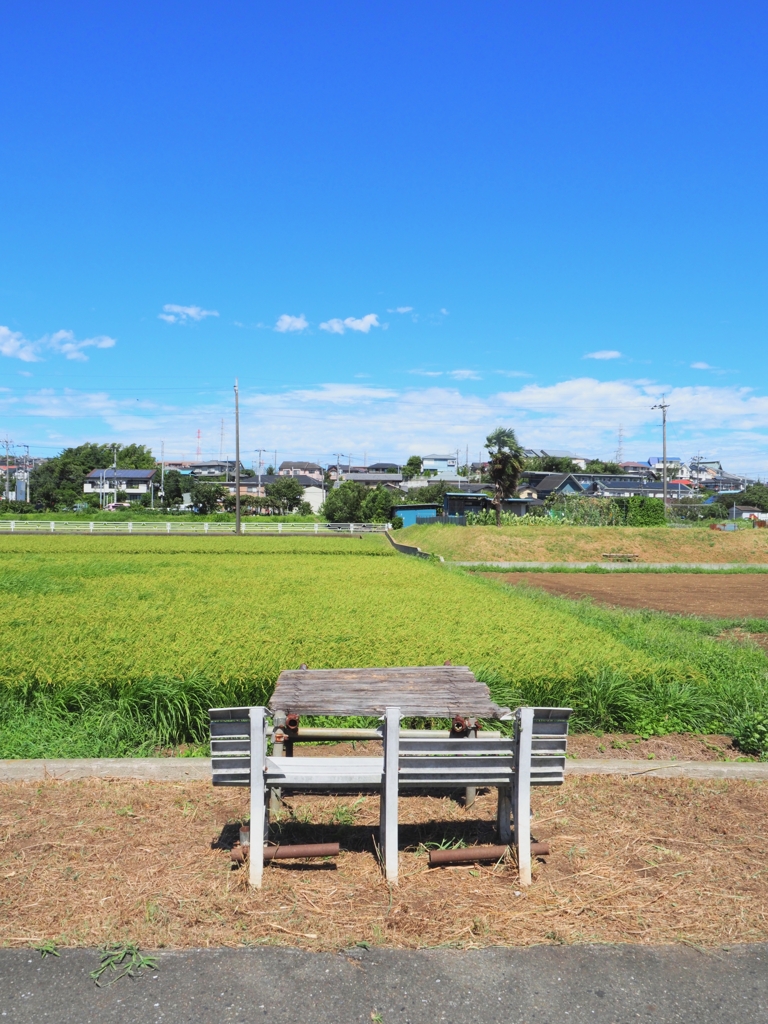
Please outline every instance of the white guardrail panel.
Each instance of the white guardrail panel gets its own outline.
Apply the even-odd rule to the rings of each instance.
[[[0,520],[0,533],[32,533],[77,534],[119,533],[152,535],[165,534],[235,534],[235,523],[202,523],[183,521],[162,521],[152,522],[122,521],[111,522],[99,521],[40,521]],[[386,532],[390,527],[388,523],[255,523],[241,522],[241,534],[283,534],[290,535],[313,534],[336,535]]]

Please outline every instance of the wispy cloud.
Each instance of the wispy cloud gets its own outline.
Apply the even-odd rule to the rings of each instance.
[[[615,451],[619,426],[623,425],[626,457],[643,459],[661,450],[660,413],[652,408],[664,393],[669,404],[668,443],[685,458],[698,451],[720,460],[732,471],[765,476],[768,465],[768,395],[746,387],[714,386],[718,378],[705,377],[701,385],[682,387],[647,379],[599,380],[588,375],[548,385],[510,381],[505,391],[484,394],[449,375],[455,371],[415,370],[408,387],[378,387],[361,379],[280,390],[241,390],[241,406],[248,410],[241,423],[243,451],[269,446],[289,458],[318,458],[318,453],[342,451],[400,460],[420,451],[466,449],[475,460],[490,429],[501,423],[515,428],[522,443],[531,448],[556,447],[605,458]],[[85,437],[149,443],[159,451],[162,438],[167,450],[192,456],[198,427],[218,452],[221,418],[232,416],[230,397],[212,390],[208,399],[188,399],[180,393],[174,406],[159,401],[58,389],[33,389],[25,382],[0,394],[0,408],[9,429],[29,437],[35,418],[50,437],[53,430],[66,431],[66,443],[79,443]]]
[[[157,317],[169,323],[178,323],[183,324],[192,321],[198,322],[210,316],[218,317],[220,312],[213,310],[207,310],[197,306],[184,306],[173,304],[164,304],[162,313]]]
[[[608,360],[617,359],[622,357],[622,353],[617,350],[598,350],[584,355],[583,359]]]
[[[39,350],[41,346],[40,342],[30,342],[19,332],[11,331],[7,326],[0,326],[0,354],[12,358],[17,358],[25,362],[35,362],[40,360]]]
[[[703,370],[712,370],[717,369],[705,362],[695,362],[690,365],[692,369]]]
[[[107,349],[115,346],[116,340],[108,336],[101,336],[77,341],[73,332],[62,330],[53,334],[49,340],[48,345],[53,351],[63,354],[68,360],[87,361],[88,357],[84,354],[83,350],[92,347],[100,349]]]
[[[393,308],[388,308],[386,312],[393,313],[404,314],[413,311],[414,307],[410,306],[400,306]]]
[[[275,325],[274,330],[281,333],[301,332],[310,326],[304,315],[295,316],[287,314],[282,314],[278,319]]]
[[[523,378],[530,377],[533,375],[525,371],[507,370],[497,370],[493,372],[498,375],[504,376],[510,378]]]
[[[456,369],[458,370],[448,371],[447,375],[456,380],[480,380],[483,378],[475,371],[467,369]]]
[[[83,350],[89,348],[104,349],[114,347],[116,343],[115,339],[105,335],[88,338],[78,341],[72,331],[60,330],[51,335],[46,335],[35,341],[27,340],[21,332],[11,331],[8,327],[0,326],[0,355],[12,358],[17,358],[24,362],[38,362],[43,360],[45,350],[64,355],[68,360],[87,361],[87,357]]]
[[[360,318],[347,317],[346,319],[334,318],[320,324],[320,329],[333,334],[344,334],[347,329],[368,334],[372,327],[381,327],[377,314],[370,313]]]

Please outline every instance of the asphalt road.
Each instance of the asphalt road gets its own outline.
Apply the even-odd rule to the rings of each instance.
[[[88,975],[99,961],[93,950],[63,951],[57,959],[26,950],[0,950],[0,1023],[5,1024],[224,1024],[351,1024],[355,1022],[390,1024],[589,1024],[679,1024],[768,1024],[768,943],[706,953],[684,946],[584,946],[448,951],[355,950],[337,954],[314,954],[290,949],[202,950],[160,953],[157,969],[98,989]]]

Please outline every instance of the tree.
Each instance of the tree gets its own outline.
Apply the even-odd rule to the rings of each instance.
[[[405,465],[402,469],[402,474],[404,479],[407,480],[420,476],[422,472],[422,457],[415,455],[409,457]]]
[[[393,504],[393,493],[381,484],[370,490],[357,481],[346,481],[337,488],[330,490],[320,511],[330,522],[386,522],[390,517]]]
[[[366,489],[363,484],[356,481],[345,481],[339,487],[330,489],[320,511],[329,522],[360,522],[362,502],[366,496]]]
[[[606,462],[599,460],[589,460],[586,465],[586,472],[593,473],[619,474],[623,471],[617,462]]]
[[[441,504],[443,503],[444,494],[452,489],[451,485],[443,481],[431,484],[429,484],[423,487],[410,489],[405,493],[397,498],[397,504],[430,504],[434,503]]]
[[[300,506],[304,499],[304,487],[294,478],[286,476],[279,478],[274,482],[265,486],[265,491],[268,502],[276,513],[284,515],[293,512]]]
[[[524,466],[525,471],[534,472],[563,473],[570,473],[579,471],[579,467],[568,457],[544,456],[546,457],[533,457],[525,459]]]
[[[177,470],[170,470],[164,473],[162,503],[165,508],[173,507],[182,503],[184,490],[188,480]]]
[[[193,478],[190,487],[191,502],[196,512],[206,515],[217,511],[222,501],[227,494],[226,488],[214,483],[209,483]]]
[[[753,506],[764,512],[768,512],[768,484],[757,483],[748,486],[742,491],[736,494],[720,494],[714,504],[722,507],[724,516],[730,515],[734,505]]]
[[[114,456],[113,445],[87,443],[79,446],[68,448],[34,469],[31,475],[31,492],[35,500],[43,502],[46,507],[53,510],[58,505],[71,505],[84,500],[83,484],[88,474],[95,469],[112,468]],[[125,446],[115,445],[118,468],[143,469],[155,469],[156,463],[151,450],[141,445],[130,444]]]
[[[525,460],[524,452],[517,440],[515,432],[512,428],[497,427],[486,439],[486,448],[490,454],[488,472],[494,487],[494,504],[496,511],[496,525],[501,526],[501,511],[503,499],[514,493],[519,481]]]

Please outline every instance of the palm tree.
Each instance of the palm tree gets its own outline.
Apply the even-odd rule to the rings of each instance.
[[[486,447],[490,457],[488,471],[494,486],[494,504],[496,511],[496,525],[501,526],[501,509],[503,499],[515,493],[524,464],[524,451],[518,442],[514,430],[510,428],[498,427],[486,439]]]

